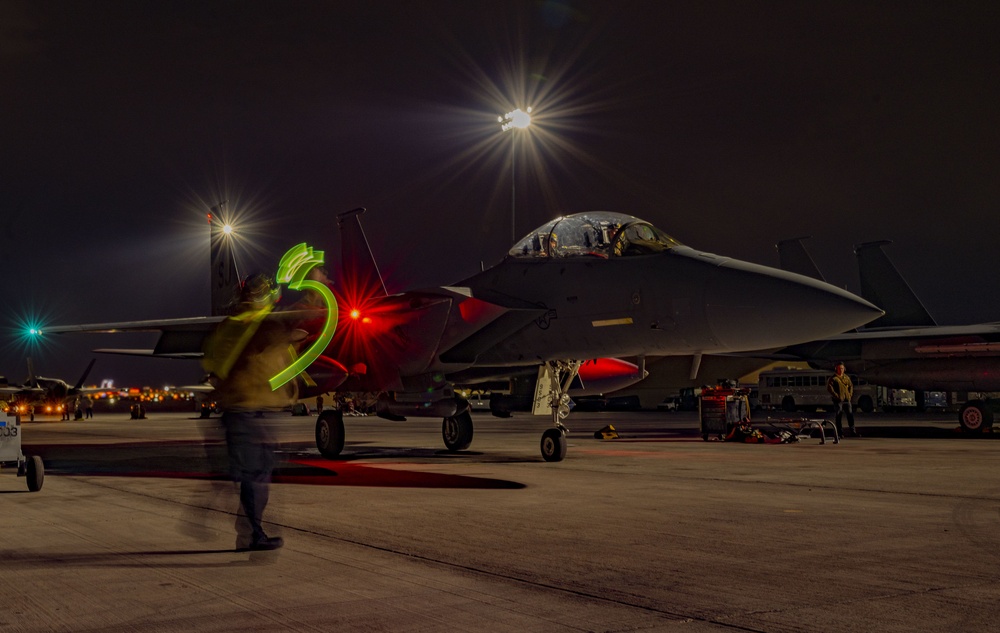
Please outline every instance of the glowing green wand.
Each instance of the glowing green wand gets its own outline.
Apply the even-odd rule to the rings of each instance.
[[[323,297],[327,306],[327,319],[319,336],[313,344],[288,367],[268,380],[272,390],[276,390],[293,379],[301,373],[316,359],[332,340],[338,321],[338,304],[332,292],[324,283],[304,278],[311,269],[324,263],[324,251],[315,251],[304,242],[288,250],[279,263],[276,279],[279,284],[286,283],[291,290],[313,290]]]

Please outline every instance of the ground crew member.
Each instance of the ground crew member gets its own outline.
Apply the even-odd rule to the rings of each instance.
[[[848,434],[853,437],[861,437],[855,426],[855,421],[851,402],[853,395],[853,385],[851,379],[845,372],[845,367],[843,363],[838,363],[835,367],[835,374],[827,380],[827,389],[832,398],[836,413],[835,424],[839,435],[843,435],[842,418],[846,412],[849,427]]]
[[[269,536],[263,531],[262,516],[268,501],[276,440],[267,418],[294,403],[297,398],[296,382],[292,381],[275,390],[270,387],[269,378],[291,364],[291,345],[306,335],[277,321],[272,322],[267,319],[280,295],[280,290],[268,275],[253,275],[242,283],[239,301],[228,318],[219,325],[206,341],[203,365],[215,387],[216,398],[223,411],[222,420],[229,454],[230,474],[240,485],[240,501],[249,524],[250,535],[238,534],[237,550],[273,550],[283,546],[283,538]]]

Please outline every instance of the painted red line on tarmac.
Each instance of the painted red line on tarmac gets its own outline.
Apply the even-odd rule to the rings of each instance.
[[[303,458],[291,460],[275,469],[272,479],[274,483],[322,486],[337,486],[415,488],[480,489],[524,489],[524,484],[507,480],[419,471],[383,468],[361,464],[328,460],[320,458]],[[231,480],[227,474],[156,470],[144,471],[125,471],[104,470],[67,473],[68,476],[91,477],[158,478],[204,480]]]
[[[469,489],[523,489],[523,484],[506,480],[429,472],[382,468],[358,463],[333,461],[321,458],[306,457],[290,460],[290,463],[330,472],[334,476],[326,475],[298,476],[291,474],[276,474],[273,480],[283,483],[299,483],[315,485],[367,486],[378,487],[464,488]]]

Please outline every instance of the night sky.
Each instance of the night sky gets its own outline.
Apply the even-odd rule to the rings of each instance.
[[[500,260],[511,244],[511,133],[500,132],[497,115],[531,105],[536,125],[517,139],[517,238],[557,215],[597,209],[627,212],[649,220],[691,247],[777,266],[776,240],[803,235],[829,282],[858,290],[852,246],[870,240],[894,240],[887,252],[942,324],[1000,320],[1000,276],[997,272],[1000,186],[1000,4],[923,3],[494,1],[68,2],[0,0],[0,259],[4,291],[0,307],[0,374],[21,381],[29,353],[40,373],[76,381],[94,347],[152,345],[148,337],[57,336],[27,346],[17,330],[28,323],[61,324],[193,316],[209,311],[207,208],[224,199],[242,222],[247,249],[240,260],[243,271],[273,269],[285,249],[304,240],[338,259],[337,213],[364,205],[367,234],[391,292],[454,282]],[[88,383],[112,377],[118,385],[191,384],[201,376],[197,363],[100,356]]]

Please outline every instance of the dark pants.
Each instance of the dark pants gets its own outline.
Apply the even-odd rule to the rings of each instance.
[[[251,529],[251,537],[254,543],[266,537],[261,524],[263,512],[267,504],[269,495],[269,485],[274,464],[274,446],[266,426],[266,418],[258,417],[256,412],[227,412],[222,416],[229,456],[229,466],[231,478],[240,484],[240,501]]]
[[[848,401],[839,401],[834,404],[836,408],[836,413],[835,422],[838,434],[842,434],[842,418],[844,413],[846,413],[849,428],[853,430],[855,427],[855,422],[852,404]]]

